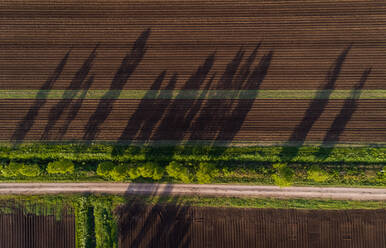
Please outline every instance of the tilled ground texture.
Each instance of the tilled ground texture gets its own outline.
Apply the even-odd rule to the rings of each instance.
[[[8,213],[0,213],[0,243],[1,247],[11,247],[15,248],[34,247],[49,248],[53,247],[62,248],[75,248],[75,215],[65,211],[58,216],[52,214],[40,215],[29,213],[22,209],[12,209],[12,212]],[[3,202],[1,203],[3,209],[10,209],[11,205]]]
[[[33,89],[38,91],[35,99],[0,99],[0,141],[71,140],[168,141],[205,140],[211,142],[293,142],[301,143],[312,141],[324,144],[338,142],[367,143],[386,143],[386,96],[375,99],[362,99],[359,94],[365,90],[385,90],[386,62],[385,31],[382,27],[386,14],[386,3],[353,1],[336,2],[324,1],[166,1],[94,1],[90,2],[33,0],[27,2],[19,1],[2,1],[0,5],[2,36],[0,40],[0,89],[3,97],[10,90],[22,91]],[[322,90],[323,94],[316,92],[314,97],[306,99],[284,99],[278,96],[271,99],[258,99],[260,90],[300,90]],[[121,90],[152,90],[144,99],[120,99]],[[236,99],[206,99],[208,91],[233,90]],[[348,99],[328,99],[334,90],[352,90]],[[170,90],[191,91],[189,99],[174,99]],[[96,99],[85,98],[87,90],[108,90]],[[48,98],[49,90],[65,90],[61,99]],[[243,96],[245,90],[249,91],[248,97]]]
[[[119,239],[120,247],[264,247],[382,247],[385,242],[385,220],[386,214],[384,210],[354,210],[332,211],[281,209],[247,209],[225,208],[210,208],[179,206],[146,206],[134,204],[118,208],[119,220]]]

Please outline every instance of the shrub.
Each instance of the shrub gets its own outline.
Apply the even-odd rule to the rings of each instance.
[[[12,162],[10,162],[10,163],[2,168],[1,172],[4,177],[15,177],[20,175],[20,169],[23,165],[22,163]]]
[[[198,182],[201,183],[210,183],[214,180],[212,179],[217,176],[219,172],[216,168],[215,164],[211,163],[201,162],[197,171],[196,172],[196,177]]]
[[[309,171],[308,172],[308,179],[312,180],[316,182],[322,182],[326,181],[329,177],[328,173],[320,168],[318,165],[312,165]]]
[[[114,166],[112,170],[110,172],[110,177],[115,181],[121,181],[125,179],[127,175],[128,168],[127,165],[121,164],[120,165]]]
[[[19,173],[24,176],[31,177],[35,177],[40,175],[41,174],[41,170],[38,164],[22,164],[20,168],[19,169]]]
[[[153,162],[148,162],[143,165],[137,167],[137,174],[145,178],[151,178],[154,180],[159,180],[163,177],[164,173],[164,168],[161,167],[157,164]],[[130,177],[135,176],[135,172],[133,171],[129,172]]]
[[[114,180],[115,181],[121,181],[125,179],[128,173],[128,169],[127,165],[122,164],[116,165],[112,162],[110,161],[106,161],[99,164],[98,163],[97,173],[98,175],[106,178],[110,178]]]
[[[386,166],[384,166],[377,174],[377,181],[383,184],[386,184]]]
[[[50,162],[47,167],[47,169],[46,169],[49,174],[73,174],[74,172],[75,167],[72,161],[68,160],[60,160],[58,161]]]
[[[272,175],[272,179],[274,180],[275,184],[281,187],[291,186],[293,182],[294,171],[291,168],[287,167],[287,164],[275,164],[272,166],[276,169],[276,173]]]
[[[153,174],[153,163],[147,162],[149,163],[145,163],[145,164],[138,167],[137,168],[140,175],[141,176],[145,178],[151,178]]]
[[[131,167],[128,172],[130,179],[135,179],[141,176],[137,168],[133,167]]]
[[[174,161],[170,163],[169,164],[166,168],[168,175],[172,177],[180,180],[185,183],[189,183],[193,181],[194,177],[194,175],[190,172],[188,168],[184,167],[182,163],[179,163]]]
[[[235,174],[234,173],[234,172],[230,170],[228,169],[230,168],[224,168],[222,169],[222,173],[225,177],[229,177]]]
[[[110,177],[110,174],[114,167],[115,166],[113,162],[109,161],[105,161],[98,164],[97,171],[97,175],[104,177]]]
[[[153,180],[157,180],[157,181],[161,179],[163,177],[165,169],[159,166],[155,166],[157,167],[154,167],[152,178]]]

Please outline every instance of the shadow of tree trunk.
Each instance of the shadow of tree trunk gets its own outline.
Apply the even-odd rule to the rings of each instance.
[[[358,83],[354,87],[351,93],[349,98],[345,100],[341,110],[334,120],[326,134],[322,142],[322,146],[316,156],[325,158],[329,156],[333,149],[333,144],[339,141],[339,138],[348,123],[351,119],[357,108],[358,104],[358,100],[360,96],[360,92],[363,88],[367,79],[371,72],[371,68],[367,68],[363,73]]]
[[[48,117],[48,121],[40,140],[45,140],[49,139],[51,128],[52,130],[55,124],[61,116],[62,114],[71,103],[74,97],[79,93],[80,87],[87,76],[92,66],[94,60],[96,56],[96,51],[99,45],[97,45],[90,54],[88,58],[84,62],[80,69],[76,73],[70,84],[67,88],[63,94],[63,98],[54,106],[50,109]]]
[[[98,105],[95,111],[89,119],[88,123],[86,124],[83,140],[93,141],[99,132],[100,127],[104,122],[107,118],[112,110],[113,105],[116,100],[120,95],[121,91],[129,78],[135,70],[142,60],[145,54],[147,49],[146,45],[148,38],[150,34],[150,29],[145,30],[135,42],[131,51],[131,52],[124,57],[119,68],[116,73],[113,79],[108,92],[103,96]]]
[[[91,75],[85,82],[82,87],[82,92],[79,97],[80,98],[76,100],[71,104],[70,109],[64,124],[63,125],[59,130],[59,135],[57,139],[62,140],[64,135],[66,134],[68,129],[72,122],[76,117],[81,107],[89,89],[91,86],[94,80],[94,75]]]
[[[22,121],[19,122],[17,127],[11,138],[11,140],[15,145],[19,144],[23,141],[25,137],[32,127],[38,114],[40,110],[44,105],[47,101],[47,97],[49,93],[49,91],[60,76],[68,59],[71,50],[69,50],[57,66],[55,70],[51,76],[42,86],[37,94],[36,98],[33,104],[27,113],[24,117]]]
[[[347,55],[351,48],[351,45],[342,51],[328,71],[326,78],[326,82],[322,88],[317,94],[315,98],[312,100],[301,121],[297,126],[291,135],[289,139],[288,146],[285,146],[279,155],[280,158],[285,158],[289,161],[296,157],[299,151],[299,147],[303,145],[305,141],[308,134],[316,121],[319,119],[323,112],[329,101],[329,97],[333,90],[336,82],[339,77],[342,67]],[[290,147],[294,141],[297,143],[296,146]]]

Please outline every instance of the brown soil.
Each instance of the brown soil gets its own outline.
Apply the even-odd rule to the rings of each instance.
[[[378,210],[374,211],[366,210],[329,211],[309,210],[243,209],[219,208],[207,208],[175,206],[157,206],[129,205],[119,209],[120,247],[219,247],[223,248],[232,247],[238,248],[247,247],[374,247],[383,247],[386,242],[386,210]]]
[[[74,215],[68,215],[66,214],[62,215],[60,220],[57,220],[55,216],[51,215],[45,216],[39,216],[32,214],[26,214],[20,210],[11,214],[0,214],[0,247],[24,248],[29,247],[50,248],[54,247],[61,248],[75,248],[75,219]]]
[[[35,0],[31,2],[7,1],[0,3],[2,37],[0,41],[0,89],[68,89],[114,89],[102,100],[0,100],[0,139],[17,141],[30,140],[152,140],[281,141],[320,141],[324,143],[341,141],[364,142],[386,142],[386,100],[257,100],[170,101],[166,100],[115,100],[121,89],[241,89],[256,92],[260,89],[384,89],[386,54],[384,43],[385,30],[380,27],[386,16],[386,4],[375,2],[368,3],[355,1],[334,2],[286,1],[278,2],[256,1],[170,1],[154,2],[145,0],[124,2],[120,0],[93,2],[60,1],[53,4],[45,0]]]
[[[127,140],[198,140],[202,139],[217,140],[252,141],[288,141],[293,133],[300,137],[292,137],[293,140],[302,140],[304,136],[307,141],[321,141],[326,138],[328,132],[338,135],[333,137],[335,141],[376,142],[384,142],[386,137],[386,100],[359,100],[354,113],[340,120],[331,128],[337,115],[342,111],[346,114],[353,106],[344,107],[344,100],[330,100],[319,118],[313,122],[314,116],[312,111],[306,119],[306,123],[302,126],[313,125],[308,133],[303,129],[297,131],[296,127],[300,124],[312,100],[256,100],[252,102],[245,100],[235,100],[232,107],[239,106],[237,112],[228,106],[224,106],[225,100],[201,100],[201,108],[189,117],[187,113],[192,113],[194,100],[148,100],[144,103],[139,100],[116,100],[105,121],[101,121],[100,130],[94,139],[101,140],[116,140],[120,138]],[[49,116],[50,111],[57,105],[60,100],[49,100],[40,109],[37,115],[31,120],[32,128],[26,133],[25,140],[40,140],[49,122],[53,124],[47,137],[48,140],[62,139],[64,140],[83,139],[87,123],[96,110],[100,100],[85,100],[74,119],[69,113],[72,103],[56,120]],[[9,140],[16,131],[20,123],[25,117],[33,104],[34,100],[0,100],[0,140]],[[68,123],[70,123],[64,136],[60,136]],[[250,107],[243,107],[240,103],[251,103]],[[174,109],[169,107],[174,104]],[[102,108],[100,112],[106,110]]]
[[[134,1],[115,0],[109,1],[55,1],[55,5],[49,0],[19,1],[2,1],[0,11],[0,26],[3,31],[0,41],[0,89],[39,89],[68,50],[72,48],[68,62],[53,88],[58,89],[65,89],[82,63],[96,45],[100,44],[90,75],[95,75],[95,81],[91,88],[107,89],[121,61],[141,32],[150,27],[151,31],[147,44],[148,46],[143,59],[123,89],[147,89],[160,72],[167,70],[166,80],[170,79],[174,72],[178,74],[177,88],[182,88],[184,83],[210,53],[216,53],[211,73],[217,73],[215,80],[219,80],[221,74],[240,48],[245,50],[245,58],[258,43],[262,42],[257,58],[273,50],[274,56],[266,78],[262,84],[260,89],[316,89],[324,82],[329,69],[343,49],[352,44],[352,48],[346,58],[336,85],[336,89],[351,89],[366,68],[373,67],[372,75],[364,87],[366,89],[384,89],[386,54],[385,42],[386,30],[382,27],[386,16],[386,3],[377,1],[290,1],[178,1],[171,0],[159,1],[138,0]]]

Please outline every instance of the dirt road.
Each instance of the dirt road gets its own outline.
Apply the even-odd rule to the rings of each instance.
[[[226,185],[214,184],[210,185],[206,184],[151,184],[129,183],[0,183],[0,194],[46,194],[69,193],[105,193],[122,194],[167,195],[190,195],[213,196],[225,196],[229,197],[233,196],[244,197],[263,197],[286,198],[318,198],[329,199],[352,200],[386,200],[386,189],[374,188],[348,188],[326,187],[292,187],[282,188],[275,186]]]

